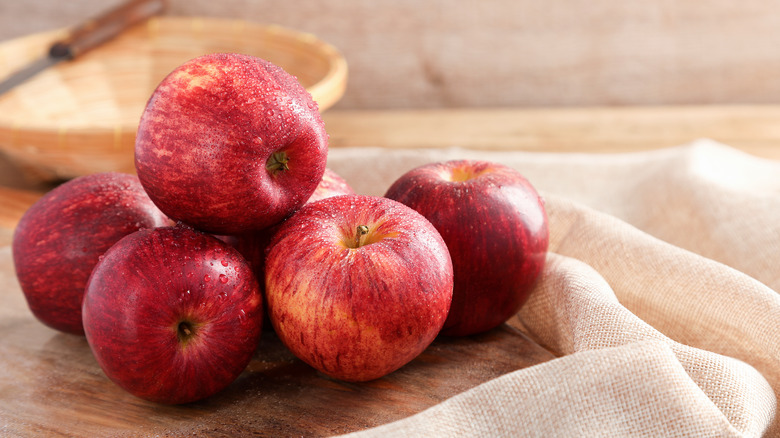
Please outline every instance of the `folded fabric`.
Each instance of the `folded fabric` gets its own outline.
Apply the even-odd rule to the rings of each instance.
[[[775,423],[780,382],[780,348],[774,336],[780,328],[780,271],[773,267],[780,245],[780,163],[759,159],[706,139],[676,148],[629,154],[562,154],[490,152],[457,149],[439,150],[332,149],[328,165],[347,179],[359,193],[379,195],[403,172],[427,162],[458,158],[493,160],[519,169],[546,198],[551,230],[550,253],[545,271],[531,299],[511,323],[559,358],[502,376],[408,418],[349,436],[762,436],[778,436],[780,429]]]

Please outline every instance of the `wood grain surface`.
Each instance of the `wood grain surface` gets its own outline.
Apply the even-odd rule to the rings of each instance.
[[[780,160],[780,105],[684,105],[678,106],[585,107],[559,108],[483,108],[419,110],[329,111],[323,115],[330,138],[331,147],[441,148],[452,147],[489,150],[584,153],[622,153],[678,146],[702,138],[712,139],[761,157]]]
[[[311,33],[338,47],[346,56],[351,71],[347,92],[338,106],[343,109],[364,109],[458,107],[754,103],[780,103],[780,56],[780,21],[776,0],[692,0],[636,2],[609,0],[540,2],[533,0],[453,0],[405,1],[323,0],[300,2],[278,2],[270,0],[169,0],[168,15],[241,18],[263,24],[278,24]],[[0,0],[0,39],[73,25],[120,0]]]
[[[40,198],[42,188],[38,186],[38,191],[16,189],[7,187],[0,186],[0,248],[11,243],[13,230],[25,211],[36,201]]]
[[[159,405],[133,397],[107,379],[93,357],[84,337],[55,332],[37,321],[27,309],[20,290],[6,287],[0,291],[0,362],[0,435],[7,437],[106,437],[123,436],[142,437],[163,436],[253,437],[326,436],[360,430],[406,417],[488,380],[512,371],[549,360],[554,357],[508,324],[478,336],[439,339],[412,363],[381,379],[361,384],[347,383],[328,378],[292,356],[272,332],[266,331],[247,370],[227,389],[204,401],[178,406]],[[10,258],[6,250],[2,262]]]

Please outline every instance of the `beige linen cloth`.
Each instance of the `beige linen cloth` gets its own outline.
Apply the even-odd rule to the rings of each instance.
[[[493,160],[520,170],[545,197],[552,233],[544,276],[515,323],[531,338],[557,355],[556,359],[497,378],[406,419],[350,435],[356,437],[422,436],[441,437],[490,436],[566,437],[583,436],[709,437],[724,436],[780,436],[780,427],[774,424],[780,387],[780,213],[780,163],[760,159],[711,141],[701,140],[680,147],[637,153],[604,155],[484,152],[457,149],[437,150],[331,149],[328,165],[347,179],[359,193],[379,195],[403,172],[428,162],[457,158]]]

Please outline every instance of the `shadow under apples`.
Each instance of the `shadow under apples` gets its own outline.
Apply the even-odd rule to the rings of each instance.
[[[382,378],[367,382],[353,383],[333,379],[313,369],[292,355],[273,332],[265,332],[253,360],[237,381],[216,396],[193,404],[207,411],[219,410],[219,432],[232,436],[250,435],[250,431],[290,436],[326,436],[364,429],[407,417],[482,383],[504,374],[551,359],[552,355],[531,341],[515,328],[505,324],[485,333],[466,337],[440,337],[416,359],[400,369]],[[202,432],[215,433],[214,425],[205,419]]]
[[[551,354],[532,342],[516,329],[505,324],[483,334],[458,338],[440,337],[412,362],[383,378],[361,383],[350,383],[332,379],[308,366],[290,353],[273,331],[265,330],[253,359],[238,379],[221,392],[202,401],[176,406],[161,405],[140,399],[126,392],[108,379],[99,367],[84,337],[54,332],[33,320],[17,328],[20,332],[33,332],[33,346],[27,345],[28,357],[10,363],[15,368],[29,367],[23,373],[28,380],[5,386],[16,393],[2,396],[0,403],[8,405],[12,396],[16,405],[11,414],[16,416],[10,426],[11,432],[15,424],[33,424],[41,430],[56,427],[58,434],[91,436],[195,436],[230,437],[255,436],[326,436],[364,429],[407,417],[493,378],[553,358]],[[34,412],[46,412],[47,419],[35,417]]]

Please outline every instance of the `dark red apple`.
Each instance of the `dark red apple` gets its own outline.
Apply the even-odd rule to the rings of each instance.
[[[252,56],[222,53],[202,56],[180,65],[161,82],[151,96],[140,120],[135,147],[135,166],[141,182],[151,198],[169,217],[213,234],[237,234],[254,231],[273,225],[306,202],[322,178],[327,158],[327,134],[316,104],[298,80],[274,64]]]
[[[168,225],[171,221],[151,202],[135,175],[115,173],[99,173],[70,180],[47,193],[26,211],[15,229],[12,246],[16,274],[32,313],[41,321],[52,328],[68,333],[83,334],[81,307],[86,282],[99,257],[112,245],[123,237],[140,229]]]
[[[237,235],[215,235],[218,239],[228,244],[238,250],[251,266],[262,286],[263,273],[265,260],[265,252],[268,245],[279,225],[275,225],[259,231]]]
[[[87,284],[83,305],[83,320],[86,337],[96,359],[107,376],[125,390],[143,399],[169,404],[187,403],[213,395],[234,381],[247,366],[256,348],[262,326],[262,302],[258,282],[246,260],[233,248],[210,235],[182,226],[139,231],[122,239],[107,251],[95,268]]]
[[[543,200],[529,181],[514,169],[495,163],[480,161],[456,160],[425,165],[407,172],[391,185],[385,196],[403,203],[418,211],[430,221],[441,234],[449,249],[453,262],[455,282],[452,307],[441,334],[457,336],[473,334],[486,331],[503,323],[516,313],[526,301],[544,266],[549,238],[548,222]]]
[[[324,199],[304,206],[280,226],[269,247],[266,263],[265,283],[269,317],[279,338],[297,357],[328,376],[347,381],[364,381],[379,378],[403,366],[420,354],[435,338],[445,321],[452,297],[452,266],[448,251],[438,232],[422,215],[401,204],[385,198],[353,195],[346,195]]]

